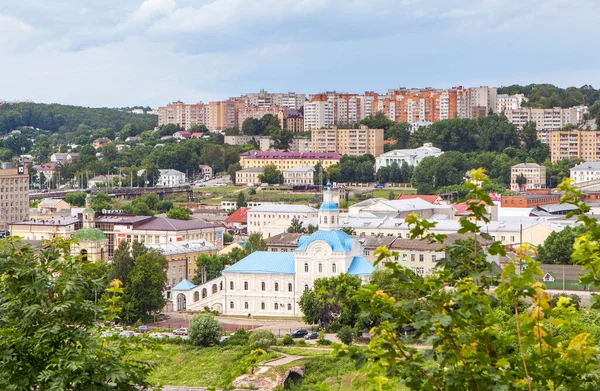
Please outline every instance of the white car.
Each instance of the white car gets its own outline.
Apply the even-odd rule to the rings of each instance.
[[[188,334],[188,329],[186,328],[180,328],[173,331],[173,334],[179,336],[187,336]]]

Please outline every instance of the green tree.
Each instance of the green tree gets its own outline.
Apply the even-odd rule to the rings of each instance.
[[[127,241],[121,241],[115,250],[111,264],[111,270],[109,278],[110,280],[117,279],[121,281],[127,287],[130,283],[130,274],[134,267],[135,263],[135,258],[145,254],[148,250],[144,245],[136,241],[136,242],[131,243]]]
[[[256,251],[267,251],[267,245],[265,241],[262,237],[260,233],[254,233],[249,235],[245,245],[245,250],[247,255],[248,255]]]
[[[74,192],[72,193],[68,193],[65,197],[65,201],[69,203],[71,206],[76,207],[81,207],[85,206],[86,193],[82,192]]]
[[[242,124],[242,134],[251,136],[260,134],[261,127],[260,122],[258,119],[252,118],[246,118]]]
[[[259,175],[259,180],[263,183],[275,184],[279,184],[283,182],[283,176],[282,172],[278,170],[276,164],[269,164],[264,166],[263,173]]]
[[[521,174],[516,177],[516,182],[519,187],[519,188],[522,192],[527,183],[527,178],[522,174]]]
[[[549,236],[545,239],[544,243],[538,247],[538,251],[537,260],[545,264],[571,264],[572,262],[573,245],[576,237],[580,236],[583,232],[583,226],[572,227],[568,226],[560,231],[551,232]]]
[[[247,203],[244,191],[239,191],[237,197],[236,203],[236,207],[239,208],[246,207],[247,205]]]
[[[529,151],[536,146],[538,142],[536,126],[536,123],[532,121],[529,121],[524,124],[519,136],[521,141],[524,145],[525,149]]]
[[[183,207],[173,207],[167,212],[167,217],[170,218],[181,220],[190,220],[191,218],[191,210],[187,208]]]
[[[152,250],[135,258],[134,266],[129,275],[130,283],[125,288],[124,303],[125,319],[129,321],[134,321],[138,319],[148,319],[151,315],[160,311],[165,306],[165,300],[163,294],[167,280],[167,271],[168,263],[165,257],[156,251]]]
[[[105,209],[112,209],[113,204],[112,203],[112,199],[107,194],[103,193],[99,193],[93,196],[92,197],[92,202],[91,206],[95,211],[99,212]]]
[[[206,347],[217,345],[222,334],[221,326],[213,316],[209,314],[198,314],[194,316],[188,331],[189,339],[192,345]]]
[[[241,170],[242,168],[240,164],[241,163],[234,163],[228,167],[227,172],[230,177],[231,182],[235,185],[236,183],[236,175],[237,171]]]
[[[283,129],[276,132],[271,138],[273,141],[273,148],[285,151],[289,151],[292,141],[293,141],[294,133],[288,130]]]
[[[340,340],[343,343],[347,345],[351,345],[355,334],[354,330],[351,326],[347,325],[343,325],[338,331],[336,335]]]
[[[255,348],[259,347],[267,350],[270,346],[277,344],[277,339],[275,335],[271,331],[263,329],[258,329],[260,330],[255,330],[250,333],[249,341],[252,347]]]
[[[22,246],[13,240],[5,240],[0,246],[0,310],[0,388],[7,390],[106,390],[113,389],[134,391],[152,386],[146,380],[151,368],[148,363],[135,359],[132,352],[144,348],[135,342],[127,341],[102,342],[95,317],[102,311],[94,302],[85,299],[85,292],[97,282],[87,276],[86,269],[92,264],[70,255],[70,242],[56,239],[35,255],[29,246]]]
[[[303,227],[303,223],[297,218],[293,218],[290,226],[287,230],[288,233],[303,233],[307,230]]]
[[[335,330],[342,326],[347,325],[353,327],[359,315],[360,311],[358,303],[354,298],[361,285],[361,281],[359,277],[346,274],[341,275],[329,278],[320,278],[315,280],[313,289],[305,290],[299,302],[301,308],[304,315],[303,320],[308,323],[313,324],[321,322],[321,324]]]

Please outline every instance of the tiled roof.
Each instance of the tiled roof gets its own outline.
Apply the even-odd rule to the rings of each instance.
[[[361,276],[370,276],[374,270],[373,266],[365,257],[355,256],[346,274]]]
[[[310,235],[302,236],[299,241],[297,251],[306,251],[306,250],[310,244],[316,241],[326,241],[334,252],[346,252],[351,250],[354,240],[346,233],[340,230],[319,230]]]
[[[304,234],[300,233],[293,233],[283,232],[285,233],[278,234],[265,239],[267,246],[288,246],[296,248],[300,237]]]
[[[401,194],[395,199],[398,200],[403,200],[419,198],[433,204],[434,203],[438,200],[439,196],[437,195],[430,195],[410,194]]]
[[[176,285],[173,289],[174,290],[190,290],[196,287],[196,285],[195,285],[186,279],[184,279]]]
[[[247,223],[247,213],[250,208],[246,207],[241,207],[225,219],[226,224],[227,223]]]
[[[295,269],[294,254],[290,252],[268,252],[258,251],[249,255],[228,268],[222,271],[222,273],[246,273],[269,274],[295,274]]]

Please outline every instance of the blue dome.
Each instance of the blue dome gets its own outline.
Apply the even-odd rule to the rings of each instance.
[[[318,240],[325,241],[331,247],[334,252],[347,252],[352,250],[354,239],[344,232],[340,230],[318,230],[310,235],[302,236],[299,240],[297,251],[305,251],[311,243]]]
[[[339,210],[337,204],[333,202],[323,202],[321,205],[319,210],[324,211],[337,211]]]

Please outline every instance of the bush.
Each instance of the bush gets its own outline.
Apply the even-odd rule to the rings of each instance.
[[[194,317],[188,331],[190,343],[197,346],[202,346],[206,347],[214,345],[218,343],[221,336],[221,328],[219,324],[212,315],[205,314],[201,314]]]
[[[295,345],[305,347],[303,346],[308,346],[308,345],[304,339],[302,339],[297,341],[296,340]]]
[[[267,330],[256,330],[251,332],[249,340],[251,344],[253,349],[260,348],[266,349],[273,345],[277,344],[277,339],[275,335],[271,332]]]
[[[228,233],[224,233],[223,238],[224,245],[225,244],[229,244],[233,242],[234,241],[234,237],[230,234]]]
[[[337,333],[337,337],[339,338],[341,342],[347,345],[350,345],[355,335],[353,328],[347,325],[346,326],[342,326]]]
[[[317,341],[318,345],[327,346],[331,345],[332,343],[333,342],[327,339],[323,338]]]
[[[294,338],[289,335],[284,335],[286,336],[282,339],[282,343],[285,347],[286,346],[294,345]]]
[[[568,294],[560,293],[562,294],[557,294],[551,297],[550,305],[553,309],[557,304],[560,297],[564,297],[570,299],[570,304],[574,305],[577,310],[581,309],[580,308],[580,305],[581,299],[579,295],[575,294]]]
[[[249,341],[250,335],[245,329],[239,329],[221,344],[228,346],[243,346],[247,345]]]

